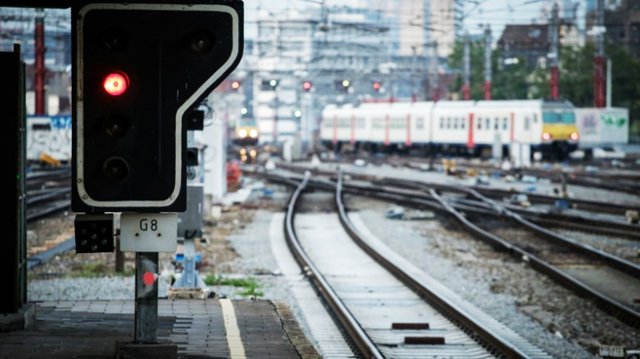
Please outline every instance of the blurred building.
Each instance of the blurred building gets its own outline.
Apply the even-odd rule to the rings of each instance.
[[[427,83],[429,69],[441,70],[444,57],[434,55],[430,40],[431,14],[431,4],[427,1],[422,2],[395,0],[366,2],[350,6],[314,6],[304,11],[289,9],[277,13],[261,10],[256,17],[257,36],[251,53],[245,51],[245,58],[251,68],[245,70],[253,74],[253,88],[252,111],[259,126],[261,142],[281,142],[299,138],[303,144],[310,144],[317,129],[322,109],[327,104],[339,104],[375,101],[419,100],[429,98]],[[443,40],[443,44],[453,44],[453,40]],[[445,45],[438,53],[448,51]],[[435,56],[435,67],[430,61]],[[448,25],[454,26],[455,20]]]
[[[27,114],[33,114],[35,109],[35,26],[36,18],[42,18],[44,23],[45,69],[45,112],[50,115],[65,114],[71,113],[71,27],[69,10],[52,9],[40,10],[25,8],[0,8],[0,51],[13,51],[14,44],[20,44],[23,60],[26,64]]]
[[[620,45],[627,49],[631,55],[640,60],[640,0],[620,0],[613,2],[616,4],[611,4],[607,3],[605,14],[605,25],[606,29],[605,36],[607,42]]]

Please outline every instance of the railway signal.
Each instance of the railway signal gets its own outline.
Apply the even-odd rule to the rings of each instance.
[[[86,3],[72,7],[74,56],[73,63],[74,92],[73,117],[73,190],[72,209],[77,212],[97,213],[126,211],[169,212],[183,211],[186,206],[186,131],[200,103],[238,64],[242,51],[242,1],[209,1],[205,4],[134,3]],[[240,81],[234,81],[231,85],[234,90],[240,89]]]
[[[240,89],[241,85],[240,81],[236,80],[235,80],[233,81],[232,81],[230,86],[232,90],[236,91]]]
[[[351,87],[351,83],[350,80],[346,79],[342,79],[344,80],[337,80],[335,81],[335,85],[337,90],[343,92],[348,92],[350,87]]]
[[[372,88],[375,92],[379,92],[382,86],[380,82],[378,81],[374,81],[372,84]]]
[[[304,81],[302,86],[304,91],[307,92],[311,91],[313,85],[311,81]]]

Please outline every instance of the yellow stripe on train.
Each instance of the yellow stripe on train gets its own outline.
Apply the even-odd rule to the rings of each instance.
[[[577,141],[579,138],[579,133],[576,124],[543,124],[543,140],[550,141]],[[545,134],[551,135],[547,139]]]

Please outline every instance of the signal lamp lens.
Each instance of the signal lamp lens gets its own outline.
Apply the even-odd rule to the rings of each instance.
[[[249,132],[249,136],[252,138],[256,138],[258,135],[258,131],[255,129],[251,129]]]
[[[552,140],[551,139],[552,137],[550,133],[546,132],[545,131],[542,135],[542,139],[546,141]]]
[[[114,180],[118,181],[122,180],[127,177],[129,170],[129,166],[127,162],[123,158],[117,157],[111,157],[105,161],[103,166],[103,170],[107,176]]]
[[[381,84],[378,82],[374,82],[373,85],[373,89],[377,91],[378,90],[381,88]]]
[[[345,87],[345,88],[350,86],[350,81],[348,80],[343,80],[342,82],[342,86]]]
[[[308,81],[307,81],[303,83],[303,89],[307,91],[309,91],[312,87],[312,83]]]
[[[119,72],[115,72],[109,74],[104,78],[103,85],[104,90],[111,96],[118,96],[123,94],[127,89],[129,85],[129,80],[126,74]]]
[[[571,140],[576,141],[578,141],[579,138],[579,134],[576,132],[572,132],[570,135]]]
[[[238,81],[233,81],[231,84],[231,88],[234,90],[236,90],[240,88],[240,82]]]
[[[215,37],[212,33],[205,29],[201,29],[194,32],[190,35],[189,41],[191,50],[196,53],[200,54],[204,54],[209,52],[213,48],[215,41]]]
[[[247,131],[244,129],[240,129],[238,133],[239,137],[244,138],[247,136]]]
[[[105,119],[104,124],[104,129],[108,135],[115,138],[119,138],[125,135],[128,130],[129,126],[129,121],[125,117],[118,115],[110,115]]]

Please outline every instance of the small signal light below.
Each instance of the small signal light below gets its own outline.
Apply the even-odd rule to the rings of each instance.
[[[114,72],[109,74],[104,78],[103,85],[104,90],[111,96],[117,96],[121,95],[126,92],[129,85],[129,80],[126,74],[119,72]]]
[[[579,134],[576,132],[572,132],[570,135],[570,139],[574,141],[578,141],[579,139]]]

